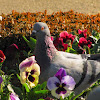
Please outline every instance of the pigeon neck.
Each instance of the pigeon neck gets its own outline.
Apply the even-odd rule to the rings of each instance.
[[[56,48],[54,46],[50,36],[44,36],[46,37],[38,38],[37,41],[35,53],[37,62],[41,67],[42,65],[44,69],[45,65],[46,67],[49,66],[50,62],[53,60],[56,53]]]

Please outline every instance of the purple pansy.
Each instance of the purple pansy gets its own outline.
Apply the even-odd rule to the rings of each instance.
[[[10,100],[20,100],[17,95],[16,95],[13,93],[11,93],[10,96]]]
[[[59,99],[61,95],[62,97],[63,98],[69,96],[69,95],[72,91],[70,90],[73,90],[75,86],[75,84],[76,84],[74,80],[71,76],[67,75],[65,69],[61,68],[55,75],[54,77],[50,77],[47,82],[47,86],[49,90],[50,90],[52,95],[57,98]]]

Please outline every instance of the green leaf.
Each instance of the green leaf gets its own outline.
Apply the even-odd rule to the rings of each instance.
[[[17,74],[16,74],[19,80],[21,80],[19,75]]]
[[[47,85],[47,82],[43,82],[40,86],[41,89],[46,89]]]
[[[74,92],[73,92],[68,96],[68,100],[72,100],[73,96],[75,96]]]
[[[43,82],[42,84],[38,84],[34,89],[34,91],[37,91],[46,89],[47,83],[48,82]]]
[[[23,84],[24,88],[25,86],[26,92],[28,92],[30,91],[29,87],[27,83]]]
[[[35,94],[41,94],[42,95],[48,93],[48,90],[41,90],[39,91],[35,91]]]
[[[25,57],[28,57],[28,53],[24,50],[23,49],[23,53]]]
[[[66,51],[67,52],[69,53],[70,52],[70,48],[68,47]]]
[[[26,42],[26,43],[30,43],[29,42],[25,36],[22,36],[23,38]]]
[[[30,36],[30,41],[25,38],[27,37],[23,36],[23,40],[24,39],[31,50],[33,53],[36,43],[36,39],[35,39],[31,37]]]
[[[50,91],[46,89],[47,83],[48,82],[43,82],[42,84],[38,84],[35,88],[32,88],[28,94],[29,99],[30,98],[34,98],[33,97],[37,100],[43,96],[47,95],[49,92]]]
[[[30,91],[29,87],[27,83],[23,84],[23,85],[28,93]],[[16,74],[19,80],[21,81],[20,76],[17,74]]]

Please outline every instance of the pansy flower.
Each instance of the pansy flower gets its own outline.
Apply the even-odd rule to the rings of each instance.
[[[51,92],[52,96],[53,96],[59,99],[60,97],[64,98],[68,96],[69,96],[69,95],[72,91],[74,89],[75,85],[76,84],[74,80],[71,76],[67,75],[65,69],[62,68],[60,69],[59,70],[55,75],[54,77],[50,77],[47,82],[47,87]]]
[[[20,100],[17,95],[16,95],[13,93],[11,93],[9,99],[10,100]]]
[[[69,39],[69,35],[67,31],[64,31],[59,34],[60,38],[62,38],[66,40],[67,39]]]
[[[87,44],[90,49],[92,45],[92,43],[89,39],[87,43]]]
[[[32,57],[27,58],[23,61],[21,62],[19,66],[20,72],[21,83],[23,84],[27,82],[30,86],[31,87],[35,87],[38,83],[40,72],[40,68],[38,64],[37,64],[35,60],[35,56],[30,56]]]
[[[54,45],[58,51],[59,50],[63,51],[67,50],[68,44],[63,42],[63,39],[59,37],[60,38],[56,38],[53,43],[54,43]]]
[[[87,40],[83,37],[82,36],[79,40],[78,46],[84,47],[82,46],[87,45]]]
[[[87,33],[86,35],[87,29],[83,30],[83,31],[79,29],[78,32],[78,33],[80,36],[81,37],[87,38]]]
[[[89,40],[87,40],[83,37],[82,36],[79,40],[78,46],[82,46],[80,47],[84,48],[84,46],[88,46],[90,48],[92,44],[93,43]]]
[[[9,96],[9,100],[20,100],[18,96],[14,91],[10,83],[9,85],[8,83],[7,87],[10,92],[11,92]]]
[[[69,33],[66,31],[64,31],[59,34],[60,38],[62,38],[64,43],[67,43],[70,39],[71,43],[72,44],[75,38],[75,36],[71,34],[67,34]]]
[[[6,58],[2,50],[0,50],[0,63],[2,63],[5,59]]]

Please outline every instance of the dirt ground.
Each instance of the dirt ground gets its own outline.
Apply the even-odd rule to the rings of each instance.
[[[54,12],[60,11],[60,10],[64,12],[68,11],[72,9],[76,12],[90,14],[95,14],[100,13],[100,0],[0,0],[0,14],[5,13],[3,14],[7,14],[11,13],[12,10],[16,10],[18,12],[41,12],[39,11],[44,12],[44,10],[48,10],[47,11],[48,14],[52,14]]]

